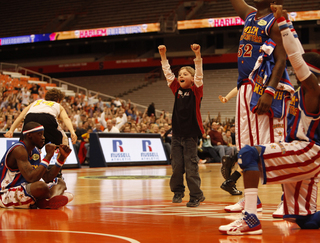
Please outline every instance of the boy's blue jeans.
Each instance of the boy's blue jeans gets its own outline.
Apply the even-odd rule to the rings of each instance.
[[[186,180],[190,193],[190,199],[198,199],[202,197],[203,193],[200,188],[201,180],[199,174],[198,160],[197,151],[198,137],[181,137],[173,135],[171,143],[171,153],[172,163],[171,161],[172,169],[172,175],[170,181],[170,187],[172,192],[177,193],[184,193],[185,189],[184,183],[184,172],[186,175]]]

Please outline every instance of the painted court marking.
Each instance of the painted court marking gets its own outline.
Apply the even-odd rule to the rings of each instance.
[[[131,243],[141,243],[138,241],[127,237],[121,236],[108,234],[100,233],[89,232],[77,231],[73,231],[55,230],[48,230],[30,229],[0,229],[0,231],[7,232],[11,232],[15,231],[19,232],[23,231],[24,232],[42,232],[61,233],[66,233],[83,234],[94,235],[110,237],[116,238],[120,239],[125,240]]]
[[[150,179],[170,179],[171,176],[160,176],[142,175],[144,176],[136,175],[117,175],[113,176],[86,176],[80,177],[78,178],[85,179],[103,180],[132,180],[141,179],[145,180]]]

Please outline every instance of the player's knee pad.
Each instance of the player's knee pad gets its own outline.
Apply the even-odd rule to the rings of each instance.
[[[256,148],[248,145],[247,145],[241,149],[238,155],[238,163],[242,170],[245,171],[259,171],[259,165],[258,167],[259,158],[259,154]]]

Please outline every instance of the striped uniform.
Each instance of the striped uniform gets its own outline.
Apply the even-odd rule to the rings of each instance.
[[[60,114],[60,104],[56,102],[39,99],[33,102],[30,107],[26,115],[24,123],[25,124],[31,121],[37,122],[44,126],[45,143],[51,142],[58,145],[63,143],[63,137],[66,138],[66,134],[60,126],[57,120]]]
[[[18,169],[10,169],[7,165],[7,157],[13,149],[19,146],[23,146],[25,149],[25,144],[20,141],[11,146],[6,152],[4,156],[1,161],[0,168],[1,177],[0,182],[1,182],[0,207],[13,207],[28,208],[30,205],[35,203],[35,199],[27,192],[27,182]],[[40,153],[38,149],[34,148],[30,157],[29,156],[29,161],[33,167],[37,167],[40,163]]]
[[[286,134],[286,125],[284,117],[286,116],[286,108],[282,112],[283,114],[278,118],[272,117],[272,115],[258,115],[252,112],[251,111],[252,107],[250,107],[253,95],[257,90],[255,84],[258,80],[255,75],[250,81],[249,77],[256,65],[258,59],[261,54],[260,50],[263,44],[270,42],[269,33],[275,21],[274,17],[272,13],[256,20],[256,12],[254,12],[249,14],[246,18],[242,35],[240,39],[240,42],[238,54],[238,65],[239,75],[237,83],[238,90],[236,110],[236,118],[235,122],[236,134],[236,142],[238,150],[247,145],[253,146],[254,145],[280,141],[284,141]],[[269,67],[271,71],[274,65],[274,64]],[[284,77],[288,77],[285,70]],[[285,82],[289,82],[287,78],[285,78]],[[273,60],[272,53],[270,59]],[[288,98],[286,102],[290,102]]]
[[[25,179],[22,175],[18,169],[12,169],[7,166],[7,158],[10,153],[18,146],[22,146],[26,149],[25,145],[21,140],[11,146],[6,152],[1,161],[0,168],[0,174],[1,176],[0,181],[1,185],[0,196],[0,207],[7,208],[29,208],[29,206],[35,203],[35,198],[28,192],[27,185],[30,185]],[[41,157],[39,149],[34,148],[28,159],[34,169],[38,167],[41,161]],[[53,182],[47,184],[49,188],[57,184],[58,178],[55,178]]]
[[[291,101],[288,116],[288,134],[286,138],[286,142],[277,143],[273,143],[265,145],[259,145],[262,149],[261,157],[263,170],[263,183],[270,183],[283,184],[284,192],[284,217],[291,218],[297,215],[305,215],[314,214],[317,210],[317,183],[319,182],[320,164],[320,113],[316,114],[307,113],[305,108],[301,89],[295,93]]]

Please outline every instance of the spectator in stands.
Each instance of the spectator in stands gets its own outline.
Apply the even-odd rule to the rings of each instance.
[[[126,133],[131,133],[131,128],[129,124],[126,124],[125,126],[124,124],[123,131],[121,132]]]
[[[38,84],[34,83],[33,83],[31,88],[28,90],[30,90],[30,94],[31,94],[33,100],[37,100],[39,97],[39,90],[40,86]]]
[[[141,127],[140,132],[143,133],[147,133],[147,125],[145,123],[141,123]]]
[[[232,144],[232,140],[231,131],[229,130],[227,130],[223,136],[224,141],[226,142],[228,146],[232,148],[232,155],[235,155],[237,152],[237,148],[236,146]]]
[[[120,97],[115,97],[115,101],[114,99],[113,103],[115,106],[115,107],[119,108],[117,107],[122,107],[122,104],[119,98]]]
[[[38,92],[39,94],[39,99],[44,99],[45,97],[45,91],[43,87],[40,87]]]
[[[150,133],[159,133],[159,128],[158,124],[154,124],[156,123],[152,124],[151,125]]]
[[[88,106],[91,106],[95,104],[96,103],[98,102],[96,100],[99,94],[100,93],[96,93],[93,97],[91,94],[92,93],[89,93],[87,98],[87,102]]]
[[[149,117],[154,116],[155,116],[155,104],[153,102],[148,106],[147,113],[147,114]]]
[[[115,126],[121,131],[122,126],[125,124],[126,124],[127,120],[127,115],[125,113],[123,108],[119,108],[118,110],[118,114],[116,118],[116,124]]]
[[[100,111],[103,112],[106,105],[105,106],[105,102],[103,102],[101,97],[99,97],[98,100],[97,106]]]
[[[101,132],[104,131],[100,129],[103,128],[103,127],[99,121],[98,123],[96,123],[94,128],[92,132]]]
[[[235,126],[233,125],[231,125],[230,129],[232,141],[232,145],[236,145],[235,134]]]
[[[92,128],[90,127],[88,127],[87,132],[81,135],[82,139],[82,140],[79,147],[78,155],[79,163],[81,164],[86,163],[84,164],[89,164],[89,156],[90,142],[89,144],[90,133],[92,133]]]
[[[21,100],[22,105],[26,107],[27,106],[30,104],[30,99],[31,93],[27,88],[26,86],[25,86],[22,91],[21,94],[22,102]]]
[[[226,155],[232,156],[232,148],[228,146],[226,142],[223,140],[222,133],[218,131],[219,126],[220,127],[218,123],[214,122],[213,121],[211,128],[212,126],[212,128],[208,135],[209,135],[211,139],[211,143],[216,151],[218,152],[221,159]]]
[[[166,141],[166,132],[164,127],[162,127],[159,129],[159,133],[161,136],[162,143],[164,148],[168,163],[171,164],[171,144]]]
[[[113,125],[115,124],[113,122],[110,118],[108,121],[107,119],[106,125],[106,129],[102,132],[109,133],[120,133],[119,129]]]
[[[1,104],[0,107],[1,111],[4,107],[6,110],[9,104],[9,96],[8,96],[3,99]]]
[[[206,134],[205,132],[200,140],[200,143],[198,147],[201,151],[209,154],[211,158],[207,159],[207,162],[220,162],[221,160],[221,159],[218,153],[214,147],[211,143],[211,139],[209,134],[211,130],[212,129],[208,129],[207,131],[206,129]]]

